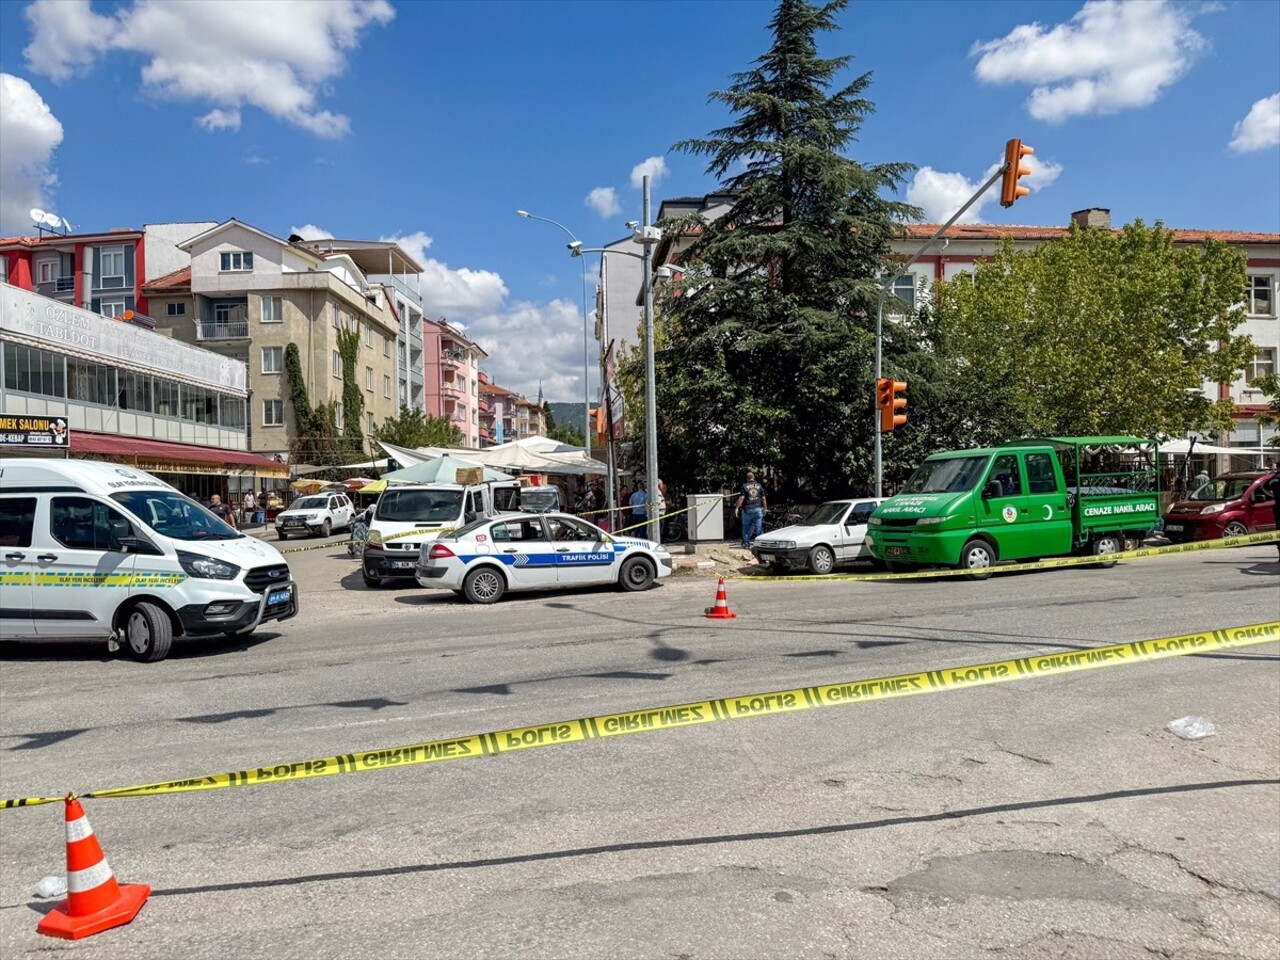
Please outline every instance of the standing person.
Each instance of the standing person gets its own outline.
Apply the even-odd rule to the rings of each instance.
[[[1280,471],[1275,470],[1276,465],[1273,459],[1269,464],[1274,473],[1262,483],[1261,489],[1270,495],[1273,518],[1273,529],[1280,532]],[[1276,541],[1277,550],[1280,551],[1280,541]]]
[[[223,503],[220,495],[215,493],[211,498],[209,508],[210,512],[221,519],[229,525],[235,527],[235,517],[234,510],[227,504]]]
[[[243,508],[243,516],[246,524],[258,521],[257,515],[257,501],[252,489],[245,493],[242,506]]]
[[[628,526],[630,522],[630,513],[629,506],[631,491],[630,487],[624,482],[621,486],[618,495],[617,504],[618,510],[617,527],[623,527]]]
[[[1202,486],[1209,483],[1211,479],[1206,468],[1202,467],[1195,477],[1192,483],[1192,491],[1199,489]]]
[[[756,481],[754,472],[748,471],[735,505],[735,515],[741,515],[742,537],[743,550],[749,550],[753,540],[761,534],[762,530],[764,509],[767,509],[767,498],[763,486]]]
[[[631,514],[629,526],[647,523],[648,515],[648,499],[645,482],[641,480],[636,482],[635,488],[628,501],[631,510]]]

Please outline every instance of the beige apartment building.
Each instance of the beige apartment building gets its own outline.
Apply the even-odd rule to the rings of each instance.
[[[248,445],[253,452],[289,459],[298,437],[285,370],[285,351],[290,342],[297,345],[310,403],[336,402],[339,427],[344,425],[347,412],[342,409],[344,372],[336,335],[343,328],[361,333],[355,376],[364,398],[362,432],[368,437],[378,423],[397,413],[397,346],[399,321],[385,286],[370,281],[348,253],[321,254],[231,219],[177,245],[190,254],[190,265],[148,282],[145,289],[157,331],[247,363],[249,378]],[[307,462],[306,444],[293,459]]]

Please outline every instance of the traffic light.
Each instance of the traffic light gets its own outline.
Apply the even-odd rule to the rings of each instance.
[[[880,414],[880,432],[890,432],[907,422],[906,406],[908,399],[897,395],[906,391],[908,383],[884,378],[876,381],[876,406]]]
[[[1019,179],[1032,173],[1030,168],[1022,164],[1023,158],[1034,153],[1034,148],[1022,144],[1021,140],[1016,138],[1007,141],[1005,158],[1006,164],[1003,176],[1000,204],[1004,207],[1010,207],[1019,198],[1029,194],[1029,188],[1017,185]]]

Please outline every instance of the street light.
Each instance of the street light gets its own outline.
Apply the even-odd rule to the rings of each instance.
[[[586,456],[591,457],[591,414],[589,371],[589,342],[588,319],[586,307],[586,264],[584,259],[582,266],[581,302],[584,332],[584,444]],[[551,219],[535,215],[523,210],[517,210],[517,215],[522,218],[543,221],[558,227],[570,237],[571,242],[568,246],[572,253],[575,248],[581,248],[582,244],[570,230],[562,224]]]

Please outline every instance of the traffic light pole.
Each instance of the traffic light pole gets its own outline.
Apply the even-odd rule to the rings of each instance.
[[[1010,165],[1007,160],[997,170],[934,235],[919,248],[916,253],[887,280],[881,283],[878,296],[876,326],[875,381],[882,379],[883,337],[883,317],[886,294],[910,269],[956,222],[960,217],[1004,175]],[[875,394],[872,390],[873,413],[876,417],[875,428],[875,498],[883,497],[882,437],[875,400]]]

